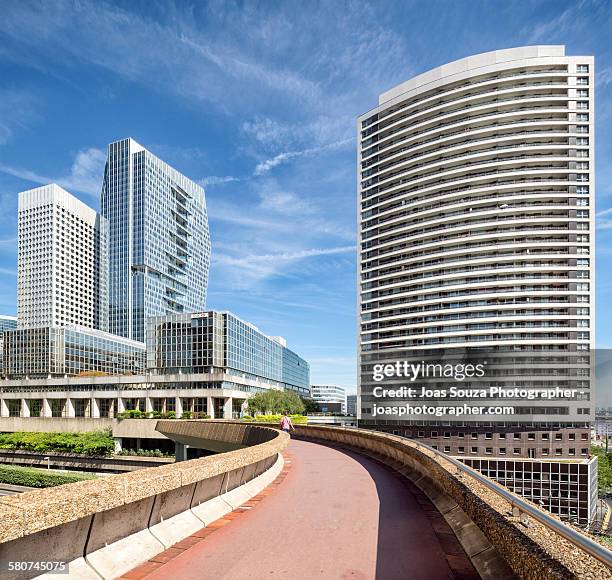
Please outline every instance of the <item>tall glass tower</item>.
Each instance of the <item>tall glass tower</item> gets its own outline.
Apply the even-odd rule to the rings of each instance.
[[[145,341],[146,317],[205,310],[205,306],[211,248],[204,189],[162,161],[132,139],[128,138],[109,144],[101,201],[101,213],[109,222],[109,329],[112,333],[139,341]]]

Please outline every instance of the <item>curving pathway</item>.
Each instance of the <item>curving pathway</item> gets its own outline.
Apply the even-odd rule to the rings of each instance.
[[[425,496],[412,484],[385,466],[363,455],[346,450],[308,442],[292,440],[288,449],[290,464],[282,483],[263,493],[263,502],[249,502],[238,517],[227,518],[213,533],[203,534],[182,546],[182,550],[171,548],[167,563],[140,567],[123,578],[200,580],[307,579],[339,579],[426,580],[453,579],[470,580],[478,577],[457,540],[443,518]]]

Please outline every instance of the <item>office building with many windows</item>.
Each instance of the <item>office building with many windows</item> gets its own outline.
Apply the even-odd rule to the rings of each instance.
[[[243,413],[248,396],[271,389],[290,389],[303,396],[310,396],[309,364],[288,348],[282,337],[268,337],[255,327],[227,312],[208,312],[156,317],[149,320],[146,372],[144,345],[127,339],[94,331],[65,328],[48,328],[7,331],[5,351],[8,361],[9,377],[0,382],[0,417],[69,417],[114,418],[123,411],[136,410],[148,413],[172,413],[179,417],[237,418]]]
[[[132,139],[123,139],[109,145],[101,199],[101,213],[109,222],[109,329],[112,333],[139,341],[145,341],[145,321],[148,317],[176,313],[202,311],[205,307],[210,257],[210,240],[204,189],[165,163]]]
[[[76,376],[84,374],[126,374],[130,375],[141,374],[145,371],[146,359],[145,344],[97,330],[74,326],[49,326],[45,327],[9,330],[4,332],[3,359],[5,376],[12,379]]]
[[[17,317],[13,316],[5,315],[0,315],[0,336],[6,330],[11,330],[17,328]]]
[[[108,322],[107,249],[107,221],[92,209],[55,183],[19,193],[18,210],[18,324],[20,328],[74,325],[106,331]]]
[[[594,340],[594,60],[592,56],[566,56],[564,46],[534,46],[489,52],[455,61],[415,77],[380,95],[378,107],[359,117],[359,359],[359,425],[414,436],[420,431],[426,442],[455,455],[463,452],[478,457],[513,455],[530,459],[580,456],[593,416],[594,395],[591,386]],[[381,401],[379,383],[373,378],[375,365],[418,360],[428,362],[489,362],[484,381],[467,380],[463,387],[537,388],[550,393],[556,388],[569,389],[570,396],[537,396],[535,400],[502,394],[487,397],[477,404],[495,406],[496,414],[458,418],[447,409],[474,402],[469,395],[442,401],[430,393],[450,386],[444,380],[414,381],[414,388],[431,387],[431,391],[410,399],[400,392]],[[381,406],[409,409],[417,403],[446,409],[439,414],[398,416],[376,413]],[[397,377],[383,381],[386,388],[406,386],[406,379]],[[518,436],[520,446],[506,443]]]
[[[312,398],[319,406],[321,412],[325,413],[346,414],[347,412],[347,405],[346,392],[345,388],[337,385],[311,385],[311,394]]]
[[[17,318],[14,316],[0,315],[0,377],[4,377],[5,375],[3,358],[4,330],[10,330],[17,328]]]
[[[352,416],[356,416],[357,412],[357,395],[347,395],[347,414]]]
[[[248,378],[272,388],[290,389],[307,396],[310,392],[308,363],[287,347],[283,338],[266,336],[258,328],[228,312],[207,311],[207,312],[155,317],[148,319],[147,344],[148,369],[154,374],[190,374],[215,373],[221,370],[229,376]]]

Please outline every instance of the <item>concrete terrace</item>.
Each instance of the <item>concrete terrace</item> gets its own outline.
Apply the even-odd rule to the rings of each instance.
[[[175,442],[177,463],[0,498],[0,560],[26,560],[34,552],[43,560],[69,562],[69,577],[81,580],[164,578],[229,580],[275,578],[472,580],[479,577],[486,580],[587,578],[594,580],[612,579],[612,551],[463,464],[413,440],[363,429],[299,425],[293,437],[268,426],[238,422],[198,420],[174,421],[157,421],[155,430]],[[218,454],[185,461],[187,446],[221,450]],[[25,580],[39,576],[35,570],[9,572],[6,580]]]

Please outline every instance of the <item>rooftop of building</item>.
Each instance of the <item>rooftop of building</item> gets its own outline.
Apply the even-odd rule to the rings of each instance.
[[[207,311],[188,313],[183,313],[150,317],[148,320],[155,324],[169,317],[181,317],[187,320],[197,318],[205,318],[213,314],[217,314],[230,316],[269,339],[277,343],[287,349],[287,340],[281,336],[273,336],[265,334],[261,329],[252,323],[245,320],[228,310],[207,310]]]
[[[32,208],[53,203],[65,208],[87,222],[94,224],[99,217],[98,213],[92,208],[56,183],[52,183],[20,192],[19,197],[18,208],[20,212]]]
[[[4,332],[15,332],[32,330],[49,329],[67,330],[107,340],[112,340],[116,342],[145,350],[146,346],[144,343],[127,338],[104,331],[87,327],[76,325],[55,325],[51,324],[40,327],[29,327],[12,329]]]

